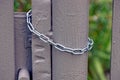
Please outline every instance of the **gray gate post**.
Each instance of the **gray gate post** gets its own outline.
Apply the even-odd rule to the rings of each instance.
[[[51,54],[50,45],[45,43],[44,42],[39,40],[39,38],[34,35],[33,34],[32,41],[32,56],[33,72],[33,80],[51,80]],[[46,35],[49,35],[49,31],[51,30],[51,1],[49,0],[32,0],[32,11],[33,15],[32,16],[33,20],[33,24],[37,30]]]
[[[14,15],[14,22],[15,36],[14,34],[15,38],[14,37],[15,41],[15,65],[16,79],[17,79],[19,75],[19,80],[24,80],[24,78],[27,78],[31,75],[29,74],[30,75],[26,75],[26,72],[30,73],[28,72],[32,73],[31,57],[31,45],[30,40],[27,40],[31,38],[31,36],[29,35],[32,35],[27,33],[29,32],[26,30],[28,30],[26,22],[26,13],[20,12],[15,12]],[[29,49],[29,53],[28,51]],[[26,79],[28,80],[30,79]]]
[[[15,80],[15,61],[14,61],[15,59],[14,52],[15,54],[14,49],[14,24],[13,20],[14,22],[13,15],[13,2],[15,1],[11,0],[0,0],[0,80]]]
[[[68,47],[75,48],[83,48],[85,47],[87,43],[88,33],[88,18],[89,4],[89,0],[52,0],[52,11],[53,18],[52,16],[53,22],[53,35],[54,41],[64,45]],[[52,76],[53,80],[87,80],[87,59],[88,61],[87,53],[86,53],[82,55],[73,55],[63,52],[61,52],[53,48],[52,55],[52,63],[53,69],[52,67],[53,72]]]
[[[113,22],[112,37],[112,51],[111,66],[111,80],[119,80],[120,78],[120,34],[119,36],[120,32],[120,0],[112,0],[114,1],[114,5],[113,8],[114,6],[113,11]]]

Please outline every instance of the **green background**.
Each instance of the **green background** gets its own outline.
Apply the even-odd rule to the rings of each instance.
[[[110,72],[110,59],[111,55],[110,57],[111,51],[111,33],[112,17],[112,0],[90,0],[89,13],[89,35],[94,41],[94,45],[93,49],[89,52],[88,69],[88,80],[109,80]],[[29,0],[15,0],[14,5],[14,11],[23,12],[27,12],[31,7],[31,1]]]

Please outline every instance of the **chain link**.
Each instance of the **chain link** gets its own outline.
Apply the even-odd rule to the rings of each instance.
[[[93,43],[94,43],[92,39],[88,38],[88,42],[86,47],[82,49],[75,49],[63,46],[63,45],[55,42],[45,35],[37,31],[33,26],[31,22],[32,11],[30,10],[29,10],[26,15],[27,19],[27,25],[30,31],[39,37],[39,39],[46,43],[48,43],[52,45],[57,49],[60,51],[65,52],[67,52],[73,54],[82,54],[92,49],[93,45]]]

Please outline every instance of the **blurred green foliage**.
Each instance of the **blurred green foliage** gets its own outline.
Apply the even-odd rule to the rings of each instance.
[[[31,10],[31,0],[14,0],[14,11],[17,12],[27,12],[30,8]]]
[[[107,76],[110,72],[110,61],[111,45],[111,33],[112,17],[112,0],[90,0],[89,17],[89,36],[94,39],[94,46],[92,50],[91,50],[89,54],[88,67],[88,80],[107,80]],[[14,11],[23,12],[24,12],[28,11],[31,7],[31,0],[15,0],[14,3]]]
[[[87,62],[89,62],[88,66],[89,64],[88,70],[89,74],[88,75],[88,80],[107,80],[106,76],[109,74],[110,70],[110,61],[111,45],[111,33],[112,17],[112,0],[90,0],[89,18],[89,27],[90,25],[89,29],[90,33],[89,31],[89,36],[94,39],[94,46],[92,50],[90,52],[89,57],[89,61]]]

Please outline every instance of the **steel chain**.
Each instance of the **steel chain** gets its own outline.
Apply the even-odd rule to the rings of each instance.
[[[88,42],[86,47],[82,49],[75,49],[66,47],[61,44],[55,42],[45,35],[37,31],[34,27],[31,22],[32,11],[30,10],[29,10],[26,15],[27,21],[27,25],[30,31],[39,37],[39,39],[46,43],[48,43],[52,45],[57,49],[60,51],[67,52],[73,54],[82,54],[92,49],[93,45],[93,43],[94,43],[92,39],[88,38]]]

